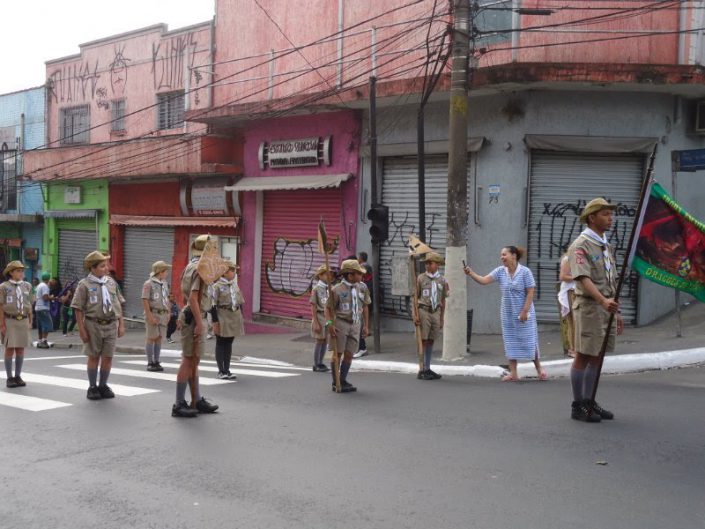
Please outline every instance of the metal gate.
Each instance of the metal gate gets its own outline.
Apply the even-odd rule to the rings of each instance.
[[[143,318],[143,309],[141,297],[142,286],[149,277],[151,266],[155,261],[162,260],[171,264],[173,259],[174,245],[174,228],[169,228],[126,227],[124,245],[124,289],[123,293],[126,300],[125,317],[138,318]],[[166,281],[171,283],[171,270],[167,274]]]
[[[534,152],[531,159],[530,199],[528,235],[528,264],[535,276],[537,285],[535,297],[537,320],[542,322],[557,323],[559,319],[556,297],[560,259],[569,245],[580,233],[584,227],[580,225],[579,215],[586,202],[597,197],[603,197],[620,206],[616,210],[612,230],[606,234],[615,252],[619,270],[623,261],[635,216],[644,169],[644,157],[639,155],[607,155],[576,153]],[[637,287],[637,275],[630,271],[621,293],[622,312],[626,323],[636,323]]]
[[[84,267],[84,259],[88,254],[96,249],[96,231],[59,229],[58,274],[63,286],[73,280],[80,279],[88,274]]]

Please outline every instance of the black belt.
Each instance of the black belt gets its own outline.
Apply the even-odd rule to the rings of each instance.
[[[159,314],[164,314],[169,312],[168,310],[164,309],[151,309],[151,312]]]
[[[29,317],[30,316],[18,315],[7,315],[8,318],[13,319],[19,321],[23,320]]]
[[[338,316],[336,319],[347,322],[348,323],[354,323],[353,319],[348,319]]]
[[[419,305],[419,309],[421,309],[430,313],[434,313],[440,309],[440,306],[435,309],[435,310],[428,306],[423,305]]]
[[[234,312],[239,310],[239,307],[236,306],[234,309],[229,305],[220,305],[222,306],[217,306],[218,309],[220,309],[232,311]]]
[[[91,321],[93,321],[101,325],[108,325],[114,323],[115,323],[116,319],[103,319],[90,317],[86,316],[85,319]]]

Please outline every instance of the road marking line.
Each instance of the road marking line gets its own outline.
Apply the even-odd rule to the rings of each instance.
[[[268,378],[283,378],[297,376],[301,376],[297,373],[287,373],[263,371],[252,369],[242,369],[234,368],[230,370],[234,373],[251,376],[256,376]],[[206,372],[218,372],[218,368],[214,366],[203,365],[199,365],[199,371]],[[166,362],[160,364],[164,367],[173,368],[179,368],[180,364]],[[133,364],[142,364],[145,362],[139,361],[123,361],[120,363]]]
[[[87,390],[88,386],[87,380],[28,373],[22,373],[22,378],[27,382],[50,385],[55,386],[83,390]],[[134,396],[152,393],[160,392],[160,390],[129,386],[118,384],[110,384],[111,388],[116,395],[125,396]],[[0,374],[0,378],[6,378],[6,374]]]
[[[0,392],[0,405],[17,408],[29,411],[42,411],[59,408],[71,406],[72,404],[59,401],[5,392]]]
[[[37,357],[27,357],[25,354],[25,361],[48,360],[74,359],[81,358],[86,358],[86,356],[84,355],[57,356]]]
[[[113,367],[111,370],[111,375],[117,375],[132,376],[140,378],[144,378],[172,382],[176,382],[176,374],[163,373],[159,372],[149,372],[130,369],[117,368]],[[204,386],[232,383],[231,381],[218,379],[212,379],[200,377],[199,379],[199,383]],[[85,371],[85,365],[75,364],[67,364],[56,366],[60,368]],[[177,368],[179,366],[175,364]]]

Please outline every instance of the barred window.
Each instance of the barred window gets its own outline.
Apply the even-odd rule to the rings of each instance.
[[[126,131],[125,122],[125,99],[120,99],[112,101],[111,110],[112,114],[111,131],[116,132]]]
[[[184,121],[185,95],[183,90],[171,92],[157,95],[158,107],[158,129],[163,130],[176,128],[182,126]]]
[[[0,211],[16,210],[17,206],[17,190],[16,167],[16,160],[17,150],[7,150],[7,145],[3,144],[0,148]]]
[[[512,0],[479,0],[478,4],[479,9],[475,17],[475,27],[480,33],[477,42],[478,46],[485,46],[500,42],[509,41],[511,37],[513,10],[512,11],[513,4]]]
[[[60,144],[70,144],[89,143],[89,138],[90,119],[89,116],[89,105],[84,105],[80,106],[60,109]]]

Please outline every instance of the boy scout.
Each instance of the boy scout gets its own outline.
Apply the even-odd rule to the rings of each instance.
[[[327,366],[322,361],[326,351],[327,338],[325,326],[325,311],[328,300],[328,292],[329,284],[333,281],[334,277],[333,273],[323,264],[317,269],[316,274],[317,282],[313,285],[310,300],[312,318],[311,323],[311,335],[315,340],[313,370],[315,372],[324,372],[328,371]]]
[[[147,371],[164,371],[160,363],[161,342],[170,318],[169,287],[165,280],[166,275],[171,266],[163,261],[158,261],[152,264],[150,278],[144,283],[141,296],[145,314],[146,341]]]
[[[601,347],[606,333],[610,313],[617,313],[617,334],[622,333],[623,321],[618,311],[620,305],[613,299],[616,294],[616,264],[605,234],[612,226],[613,212],[616,207],[600,197],[587,203],[580,216],[580,221],[588,226],[571,245],[568,251],[571,273],[576,283],[573,307],[575,334],[574,348],[576,353],[571,370],[571,382],[573,393],[571,415],[573,419],[588,422],[598,422],[602,419],[614,419],[614,414],[600,407],[596,402],[590,401],[598,373]],[[614,351],[615,335],[612,329],[607,346],[607,351]]]
[[[326,325],[329,329],[332,340],[336,340],[337,350],[337,358],[332,362],[333,382],[332,390],[336,392],[336,360],[340,360],[341,351],[345,354],[340,367],[340,380],[342,392],[353,392],[358,389],[347,381],[347,375],[350,369],[354,352],[358,352],[359,340],[362,325],[362,335],[368,336],[369,324],[369,313],[368,306],[371,302],[368,289],[360,289],[360,282],[365,272],[356,259],[344,260],[341,266],[342,281],[332,289],[332,299],[326,309],[327,320]]]
[[[244,299],[235,279],[238,266],[230,261],[226,262],[228,269],[214,286],[214,305],[211,310],[214,332],[216,336],[215,356],[219,371],[217,377],[223,379],[236,380],[236,375],[230,372],[233,342],[235,338],[244,335],[244,323],[241,309],[244,304]]]
[[[32,324],[32,304],[34,300],[31,284],[23,280],[25,266],[19,261],[12,261],[5,268],[3,274],[7,280],[0,285],[0,333],[2,337],[2,343],[5,347],[4,360],[7,379],[5,385],[9,388],[22,387],[26,385],[21,376],[24,354],[24,349],[30,344],[30,332]],[[12,359],[14,354],[15,360],[15,367],[14,378],[12,374]]]
[[[117,284],[109,275],[110,266],[108,261],[111,257],[95,250],[87,255],[84,261],[85,268],[90,274],[78,283],[71,306],[75,311],[80,337],[84,345],[84,353],[87,357],[87,369],[89,384],[87,399],[98,400],[102,398],[114,398],[114,394],[107,383],[111,368],[117,338],[124,336],[125,330],[121,306],[125,301],[119,293]],[[100,364],[100,375],[99,384],[97,381],[99,362]]]
[[[426,271],[418,276],[416,283],[418,303],[418,311],[414,323],[421,328],[421,336],[424,355],[424,369],[418,372],[417,379],[426,380],[440,379],[441,376],[430,369],[433,348],[434,342],[439,335],[444,323],[445,300],[449,293],[447,281],[438,271],[439,266],[444,264],[444,259],[438,254],[430,251],[423,260]]]
[[[198,383],[198,365],[204,350],[206,313],[212,308],[212,299],[207,294],[208,287],[202,280],[197,271],[198,263],[207,243],[210,239],[208,235],[200,235],[194,241],[191,246],[192,257],[183,272],[181,278],[181,289],[186,305],[178,318],[181,325],[182,349],[181,365],[177,374],[176,395],[176,401],[172,408],[172,417],[194,417],[201,413],[214,413],[219,407],[210,403],[200,395]],[[192,399],[191,406],[186,402],[185,395],[187,383],[190,387]]]

